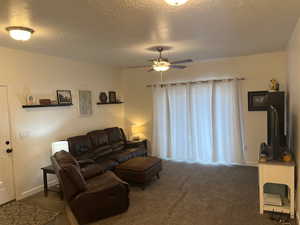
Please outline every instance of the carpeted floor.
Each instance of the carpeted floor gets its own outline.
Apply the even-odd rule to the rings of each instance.
[[[131,187],[130,200],[130,208],[126,213],[94,223],[93,225],[203,225],[265,225],[278,224],[270,220],[268,215],[260,216],[258,208],[258,179],[257,168],[237,166],[232,167],[220,166],[207,166],[203,165],[164,161],[160,180],[156,180],[144,191],[137,187]],[[54,192],[46,199],[41,193],[37,195],[27,199],[25,201],[37,204],[45,208],[62,211],[64,206],[63,203]],[[64,214],[59,216],[55,225],[68,225]]]

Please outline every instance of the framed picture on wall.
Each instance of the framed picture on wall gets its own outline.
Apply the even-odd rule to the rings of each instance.
[[[72,104],[72,99],[71,90],[57,90],[57,98],[58,104]]]
[[[79,107],[80,115],[92,115],[92,92],[87,90],[79,90]]]
[[[268,91],[256,91],[252,92],[248,92],[248,111],[267,111],[268,107],[268,101],[267,97]]]

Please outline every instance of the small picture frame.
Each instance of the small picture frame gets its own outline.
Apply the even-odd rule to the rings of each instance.
[[[58,104],[72,104],[72,97],[71,90],[57,90],[57,98]]]
[[[256,91],[252,92],[248,92],[248,111],[267,111],[268,109],[268,91]]]
[[[115,91],[109,91],[109,102],[112,103],[116,103],[117,102],[116,93]]]
[[[33,105],[35,100],[35,99],[32,95],[28,95],[26,99],[26,104],[29,105]]]

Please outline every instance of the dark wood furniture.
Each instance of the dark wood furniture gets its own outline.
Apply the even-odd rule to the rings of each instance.
[[[48,177],[47,175],[49,174],[56,175],[54,168],[52,165],[47,166],[40,169],[43,171],[44,192],[44,196],[47,197],[49,191],[59,193],[62,200],[63,198],[63,194],[59,187],[48,187]]]

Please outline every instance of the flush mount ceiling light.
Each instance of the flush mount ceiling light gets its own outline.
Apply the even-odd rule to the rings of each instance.
[[[30,28],[17,26],[11,26],[6,28],[6,29],[9,33],[10,37],[16,40],[22,41],[26,41],[30,39],[32,34],[34,33],[34,30]]]
[[[170,65],[171,65],[169,62],[165,61],[153,61],[153,70],[157,71],[158,72],[162,72],[166,71],[170,69]]]
[[[164,1],[171,5],[175,6],[179,6],[184,4],[189,0],[166,0]]]

